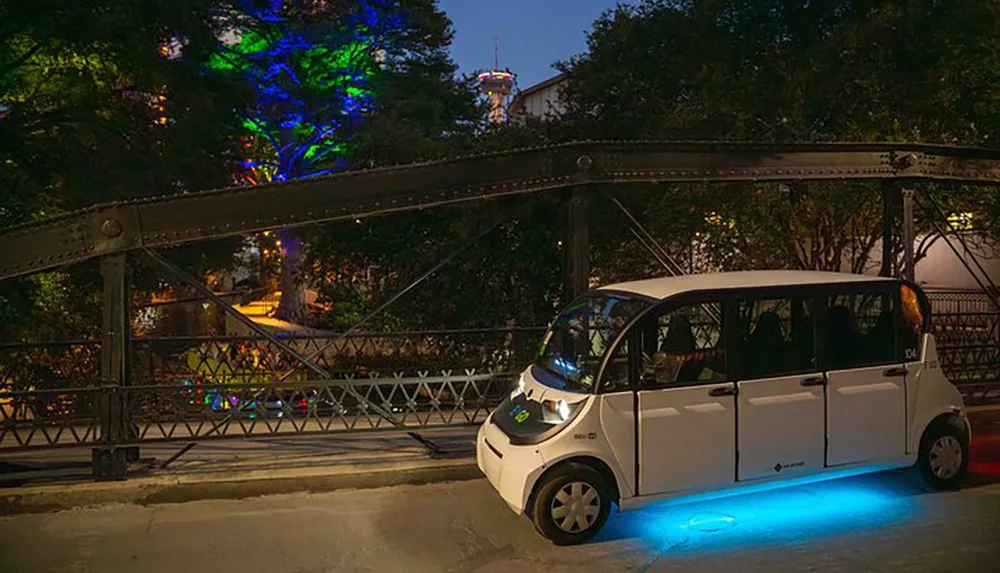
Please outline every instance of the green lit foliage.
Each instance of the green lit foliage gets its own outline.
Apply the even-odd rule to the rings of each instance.
[[[485,132],[485,108],[479,105],[475,77],[456,77],[456,67],[447,54],[452,35],[449,19],[431,0],[400,1],[406,15],[402,25],[388,44],[374,112],[360,131],[351,154],[354,166],[374,167],[498,150],[540,141],[543,137],[529,130]],[[546,322],[560,301],[560,213],[555,197],[545,197],[478,241],[364,327],[402,329],[495,327],[507,324],[534,325]],[[334,329],[347,327],[469,240],[495,219],[497,204],[463,208],[437,209],[324,226],[310,242],[307,265],[322,301],[330,304],[330,311],[319,318],[321,326]],[[506,212],[523,201],[500,202]]]
[[[209,60],[209,67],[219,74],[241,78],[255,92],[255,103],[240,111],[247,136],[244,150],[246,179],[250,184],[316,175],[332,171],[428,159],[466,151],[482,115],[471,78],[455,79],[456,67],[446,53],[452,32],[447,18],[431,0],[400,0],[394,1],[330,2],[320,8],[304,2],[241,4],[242,10],[232,18],[235,41]],[[429,252],[450,234],[434,238],[417,233],[437,225],[467,225],[463,215],[453,211],[444,219],[435,214],[411,214],[384,222],[328,226],[299,237],[284,232],[279,317],[298,322],[306,320],[286,297],[292,281],[287,276],[299,274],[293,247],[302,239],[308,246],[301,276],[319,291],[322,299],[335,301],[332,315],[318,318],[322,324],[345,324],[372,306],[407,273],[414,270],[413,249]],[[402,250],[397,247],[419,236],[427,241]],[[378,227],[377,240],[369,238],[370,224]]]
[[[256,141],[249,146],[255,154],[246,158],[242,166],[251,173],[250,183],[315,176],[345,168],[350,146],[365,116],[372,112],[381,68],[379,58],[400,20],[400,8],[396,2],[376,0],[348,3],[322,3],[278,0],[252,1],[238,1],[226,22],[227,36],[207,61],[207,67],[216,74],[237,79],[247,84],[254,94],[254,100],[248,107],[238,110],[245,133]]]

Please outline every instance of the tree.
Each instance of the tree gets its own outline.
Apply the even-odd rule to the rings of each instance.
[[[269,0],[238,0],[226,20],[234,41],[223,41],[207,65],[222,76],[237,77],[254,89],[254,102],[238,110],[252,153],[244,163],[250,184],[318,176],[348,168],[348,160],[364,119],[374,112],[374,103],[384,69],[386,55],[399,38],[405,14],[399,3],[388,0],[364,0],[356,2],[328,2]],[[286,231],[279,233],[283,258],[280,285],[282,295],[277,315],[286,321],[301,322],[307,318],[301,264],[303,242],[299,232]]]
[[[527,129],[485,130],[485,106],[478,100],[474,76],[456,77],[457,68],[446,54],[453,34],[447,16],[430,0],[406,2],[405,41],[391,44],[386,57],[386,68],[376,100],[376,109],[362,130],[351,162],[357,166],[372,167],[507,149],[514,146],[540,142],[544,136]],[[551,201],[542,200],[487,234],[365,328],[412,328],[493,327],[513,321],[519,324],[536,325],[548,319],[558,291],[559,259],[557,228],[551,223],[560,216]],[[324,326],[337,330],[352,326],[371,309],[400,290],[441,259],[458,249],[504,213],[509,214],[518,206],[508,200],[486,204],[401,214],[323,226],[311,245],[308,264],[321,299],[332,308],[322,320]]]
[[[451,40],[450,22],[433,0],[368,0],[317,5],[306,2],[239,3],[241,10],[232,17],[233,27],[240,30],[238,43],[221,51],[209,64],[219,72],[239,76],[250,83],[258,95],[254,105],[240,111],[255,148],[264,150],[247,163],[255,182],[314,176],[330,172],[430,159],[453,153],[471,140],[480,123],[481,111],[471,78],[456,78],[456,67],[446,52]],[[327,225],[309,233],[281,233],[282,262],[280,318],[298,322],[306,319],[302,285],[309,280],[325,300],[337,297],[339,312],[347,308],[345,288],[362,269],[373,264],[389,264],[388,275],[399,269],[383,259],[379,248],[411,234],[409,228],[433,220],[416,214],[383,226],[382,221],[366,222],[385,235],[378,245],[364,238],[358,225]]]
[[[106,200],[127,198],[182,189],[193,190],[220,183],[219,174],[229,158],[225,155],[228,133],[218,128],[228,111],[213,105],[212,97],[232,97],[221,83],[198,77],[197,70],[185,60],[162,58],[160,49],[170,35],[184,35],[187,53],[198,53],[213,35],[212,20],[218,2],[190,0],[179,2],[146,1],[139,7],[99,1],[82,8],[73,3],[43,0],[41,4],[8,3],[0,11],[0,102],[7,110],[0,124],[3,135],[0,144],[5,161],[1,168],[5,191],[27,194],[53,209],[69,209]],[[149,101],[152,95],[165,93],[169,100],[169,123],[158,125]],[[27,216],[40,215],[28,209]]]
[[[588,38],[588,52],[560,65],[569,76],[563,125],[572,137],[782,141],[911,141],[988,146],[1000,136],[1000,36],[1000,8],[992,1],[876,0],[794,2],[725,0],[654,0],[604,13]],[[703,244],[708,268],[787,267],[861,271],[881,237],[881,184],[834,184],[813,182],[784,185],[718,185],[694,195],[682,193],[653,216],[683,223],[662,228],[666,242]],[[992,190],[936,189],[951,210],[985,216]],[[918,213],[919,233],[930,237],[934,228]]]
[[[0,4],[0,226],[18,223],[101,202],[215,187],[225,184],[230,162],[230,108],[215,105],[220,100],[237,101],[241,95],[227,84],[204,77],[188,60],[162,58],[161,51],[166,40],[183,37],[187,54],[194,57],[215,44],[213,23],[219,2],[204,0],[113,2],[105,0],[83,3],[42,0],[31,3],[17,2]],[[67,312],[91,335],[100,323],[99,309],[85,293],[99,292],[100,275],[89,267],[71,277],[56,274],[0,284],[0,303],[18,301],[20,305],[10,313],[21,318],[24,324],[2,321],[20,336],[44,336],[41,330],[52,324],[38,317]],[[177,259],[189,263],[225,264],[227,258],[209,261],[187,249]],[[138,273],[139,287],[156,285],[155,278],[149,273]],[[163,113],[152,106],[154,96],[166,104]],[[56,293],[68,290],[80,296],[62,297]],[[65,330],[49,329],[62,335]]]

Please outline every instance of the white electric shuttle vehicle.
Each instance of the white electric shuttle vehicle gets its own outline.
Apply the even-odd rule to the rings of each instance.
[[[726,495],[774,481],[811,476],[815,479],[916,465],[929,485],[938,490],[958,486],[968,465],[970,430],[960,394],[941,372],[933,336],[928,333],[930,304],[918,286],[896,279],[804,271],[762,271],[673,277],[618,284],[591,291],[570,305],[547,330],[533,364],[522,373],[517,386],[482,426],[477,437],[477,464],[505,501],[518,514],[528,514],[541,534],[558,544],[582,543],[604,526],[613,503],[624,511],[651,501],[724,491]]]

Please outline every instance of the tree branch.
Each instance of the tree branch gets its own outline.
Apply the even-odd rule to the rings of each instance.
[[[43,45],[41,43],[37,43],[15,60],[9,64],[7,64],[0,68],[0,75],[5,75],[22,66],[42,49]]]

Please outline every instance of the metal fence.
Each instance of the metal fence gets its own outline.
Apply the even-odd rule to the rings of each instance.
[[[932,315],[944,314],[942,315],[974,313],[997,313],[998,309],[985,293],[978,291],[946,290],[937,289],[926,291],[931,304]]]
[[[320,381],[306,369],[295,370],[292,358],[261,337],[140,338],[131,343],[129,385],[102,387],[99,374],[100,343],[87,341],[0,346],[0,449],[93,445],[101,440],[101,407],[111,399],[121,404],[121,419],[128,421],[130,442],[246,437],[386,428],[391,425],[373,410],[387,411],[405,428],[479,423],[504,398],[516,373],[532,358],[543,328],[413,332],[377,334],[361,333],[345,337],[282,337],[297,352],[312,357],[332,378]],[[1000,313],[988,306],[989,298],[965,293],[934,294],[933,330],[937,338],[942,368],[971,404],[1000,400]]]
[[[1000,401],[1000,313],[988,296],[982,293],[954,291],[939,291],[929,293],[932,307],[932,328],[936,339],[941,368],[962,392],[967,406]]]
[[[6,393],[7,403],[2,406],[3,428],[0,432],[0,449],[94,445],[100,440],[100,407],[102,395],[118,397],[124,405],[123,419],[130,423],[131,437],[126,443],[178,440],[196,440],[239,437],[244,438],[398,427],[374,413],[373,405],[391,413],[402,427],[412,428],[481,423],[510,390],[514,376],[506,373],[477,374],[468,373],[406,378],[372,379],[261,384],[209,384],[193,386],[154,385],[113,388],[71,388]],[[49,407],[54,403],[60,404],[58,411]]]
[[[130,385],[101,387],[99,374],[100,344],[88,341],[0,346],[0,449],[92,445],[100,441],[102,399],[113,398],[122,404],[121,418],[129,423],[130,442],[246,437],[386,428],[393,425],[375,412],[378,408],[389,413],[405,428],[480,423],[505,396],[515,375],[534,352],[543,329],[517,329],[444,331],[362,334],[348,336],[285,337],[281,340],[331,373],[331,380],[318,380],[263,337],[142,338],[131,343]]]

